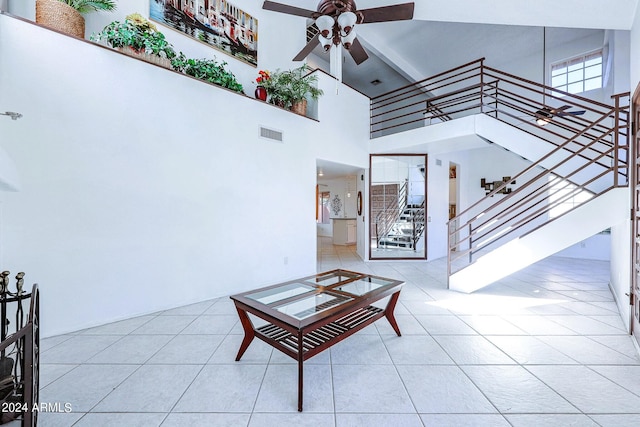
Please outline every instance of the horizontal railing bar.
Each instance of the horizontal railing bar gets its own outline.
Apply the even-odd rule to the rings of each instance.
[[[424,95],[425,92],[430,94],[432,91],[440,89],[458,83],[468,80],[474,77],[479,77],[481,74],[477,74],[471,76],[448,83],[440,86],[434,87],[424,91],[419,92],[410,96],[405,97],[398,100],[391,101],[381,105],[376,105],[372,103],[371,110],[376,110],[387,106],[393,104],[397,103],[416,96]],[[426,98],[426,100],[432,99],[438,96],[431,96],[433,97]],[[439,83],[437,82],[433,82],[432,84]],[[443,95],[446,96],[446,94]]]
[[[576,99],[582,102],[586,102],[588,104],[586,105],[575,104],[581,108],[592,109],[591,105],[598,106],[606,110],[611,108],[611,106],[594,100],[557,89],[548,87],[542,84],[516,76],[512,74],[501,71],[484,65],[484,70],[485,74],[489,75],[493,72],[503,76],[506,76],[514,80],[527,83],[538,88],[548,89],[563,96],[562,98],[558,98],[549,94],[546,96],[551,96],[555,99]],[[501,80],[505,80],[504,78],[496,77]]]
[[[406,98],[422,94],[430,94],[435,91],[444,87],[451,86],[457,83],[479,77],[480,73],[475,71],[479,69],[472,69],[456,74],[452,74],[442,79],[431,81],[427,83],[418,82],[413,84],[411,89],[400,91],[394,96],[376,101],[371,101],[371,109],[374,110],[390,104],[399,102],[403,100],[402,96],[416,91],[417,93]],[[455,80],[452,80],[461,76],[465,76],[466,77]],[[474,72],[474,74],[468,74]]]
[[[434,79],[441,76],[470,66],[473,64],[479,64],[483,62],[485,58],[484,57],[478,59],[459,66],[455,68],[433,75],[415,83],[420,83],[426,81]],[[372,100],[380,98],[399,90],[405,89],[413,84],[410,84],[399,88],[385,93],[372,98]]]
[[[402,106],[401,106],[392,110],[384,111],[386,112],[376,114],[371,116],[372,119],[375,118],[379,117],[384,116],[390,113],[399,111],[407,108],[416,106],[417,105],[421,105],[425,103],[425,100],[421,100],[410,104]],[[411,114],[422,112],[425,109],[421,107],[411,112]],[[394,119],[398,117],[393,116],[395,117],[393,117],[389,119],[385,119],[385,121],[393,120]],[[376,124],[380,122],[374,122],[371,124]]]
[[[381,129],[371,130],[372,134],[378,133],[383,131],[403,126],[418,122],[424,122],[425,118],[421,118],[419,119],[413,120],[395,125],[386,127]],[[466,111],[470,109],[479,108],[480,104],[476,105],[468,108],[457,111],[452,112],[447,114],[454,114],[458,112],[461,112]]]

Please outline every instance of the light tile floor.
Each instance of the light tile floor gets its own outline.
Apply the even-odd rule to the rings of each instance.
[[[640,426],[640,359],[631,338],[627,335],[608,287],[608,263],[552,257],[470,296],[446,290],[446,266],[444,260],[429,262],[362,262],[351,247],[335,247],[326,239],[319,239],[318,271],[340,267],[405,280],[396,315],[403,337],[397,337],[385,318],[308,361],[305,365],[305,412],[296,412],[297,367],[293,360],[255,339],[240,362],[233,362],[243,334],[230,299],[222,298],[42,340],[41,361],[41,402],[71,404],[71,413],[41,413],[39,426],[311,426],[315,427],[512,426]]]

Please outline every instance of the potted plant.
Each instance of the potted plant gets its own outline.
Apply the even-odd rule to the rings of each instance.
[[[237,80],[234,74],[225,69],[226,62],[219,63],[214,59],[195,59],[187,58],[181,51],[172,61],[172,65],[175,70],[204,81],[238,92],[243,92],[243,86]]]
[[[268,94],[264,84],[266,81],[270,79],[270,72],[266,70],[260,70],[256,79],[257,86],[255,91],[255,95],[256,99],[263,101],[267,101]]]
[[[155,25],[138,13],[127,15],[124,22],[115,21],[109,24],[99,33],[91,36],[91,41],[104,42],[108,45],[126,54],[138,57],[144,60],[163,66],[167,68],[171,68],[171,60],[176,57],[176,53],[173,47],[165,38],[164,34],[158,31]]]
[[[99,11],[112,11],[116,9],[116,4],[115,0],[36,0],[36,22],[42,25],[79,38],[85,38],[85,21],[82,14]]]
[[[291,110],[298,114],[306,116],[307,104],[307,100],[310,99],[317,100],[323,93],[322,89],[317,88],[318,77],[317,74],[311,74],[311,69],[305,64],[297,69],[290,70],[291,76],[291,101],[292,105]]]
[[[279,70],[269,73],[269,78],[261,80],[261,85],[264,86],[269,96],[269,102],[287,109],[290,109],[298,114],[306,115],[306,105],[308,99],[312,99],[317,100],[324,92],[316,86],[318,79],[317,75],[309,73],[309,67],[305,64],[300,67],[290,70],[283,71]]]

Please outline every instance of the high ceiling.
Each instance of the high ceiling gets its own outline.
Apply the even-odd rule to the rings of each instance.
[[[494,0],[489,8],[474,0],[459,0],[455,3],[432,0],[415,1],[414,20],[361,25],[356,27],[358,38],[369,54],[369,59],[358,66],[347,52],[343,52],[343,82],[371,97],[379,95],[460,65],[484,57],[488,66],[509,71],[508,64],[529,58],[529,79],[541,81],[544,68],[542,58],[549,51],[582,39],[598,39],[602,46],[605,41],[605,29],[627,29],[629,18],[637,5],[637,0],[620,0],[615,6],[606,1],[592,0],[538,0],[535,4],[527,0]],[[310,64],[329,71],[329,56],[318,46],[307,59]],[[352,167],[319,161],[318,166],[323,167],[325,174],[346,175],[357,173]],[[359,9],[402,3],[408,0],[357,0]],[[318,0],[293,1],[283,0],[282,3],[315,10]],[[549,13],[549,7],[558,13]],[[292,57],[298,52],[291,52]]]
[[[611,2],[600,0],[535,0],[492,0],[491,4],[474,0],[457,0],[453,3],[439,0],[415,0],[414,20],[356,25],[357,36],[371,57],[358,67],[349,55],[344,55],[343,81],[370,96],[374,96],[484,56],[486,63],[495,68],[542,51],[543,27],[547,28],[547,47],[551,47],[600,32],[603,41],[605,29],[630,29],[638,0],[618,0]],[[358,10],[403,3],[409,0],[356,0]],[[318,46],[307,59],[309,63],[329,71],[328,56]],[[307,10],[316,10],[320,0],[280,0],[276,2]],[[374,87],[370,82],[377,80],[383,83]],[[290,52],[292,57],[299,52]]]
[[[604,43],[604,31],[592,29],[550,28],[485,24],[456,23],[425,21],[406,21],[400,22],[371,24],[358,27],[358,35],[370,58],[358,66],[346,51],[343,56],[343,82],[372,97],[474,60],[484,57],[487,64],[495,68],[501,68],[511,62],[535,55],[540,56],[540,64],[537,70],[541,81],[543,44],[547,51],[576,40],[597,36]],[[320,59],[313,62],[324,63],[324,67],[328,72],[328,55],[319,47],[312,52]],[[374,86],[373,81],[382,82]]]

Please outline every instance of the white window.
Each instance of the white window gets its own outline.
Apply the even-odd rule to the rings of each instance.
[[[555,63],[551,65],[551,83],[552,87],[567,92],[575,94],[603,87],[602,86],[602,79],[603,67],[602,50],[593,52]]]

